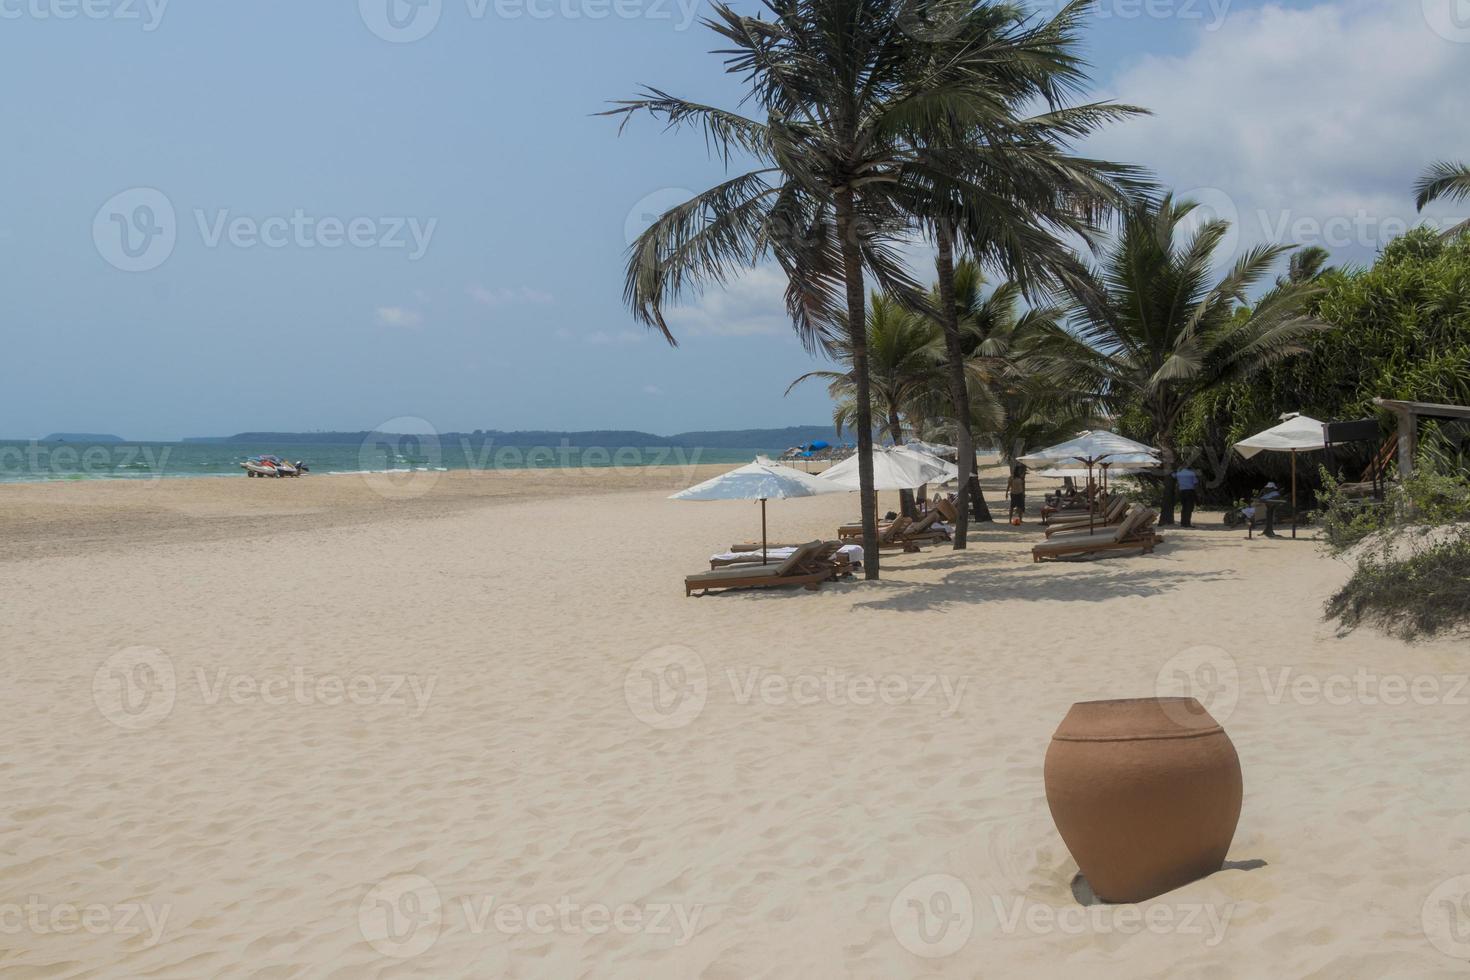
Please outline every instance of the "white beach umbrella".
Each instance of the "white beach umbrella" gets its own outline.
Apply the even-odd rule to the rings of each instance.
[[[1109,467],[1153,467],[1159,465],[1158,450],[1107,430],[1084,431],[1074,439],[1019,457],[1017,461],[1032,467],[1064,466],[1080,462],[1086,468],[1089,486],[1092,482],[1092,470],[1094,466],[1102,466],[1105,483]],[[1095,509],[1094,505],[1089,505],[1089,516]]]
[[[904,443],[903,448],[911,449],[932,456],[941,457],[957,455],[958,451],[956,447],[940,444],[926,442],[916,439],[911,439]]]
[[[1291,413],[1279,424],[1236,443],[1233,448],[1245,458],[1251,458],[1263,451],[1291,452],[1291,466],[1292,536],[1296,536],[1297,521],[1296,517],[1297,499],[1296,458],[1297,452],[1323,450],[1326,446],[1324,424],[1320,421],[1298,413]]]
[[[1040,471],[1039,476],[1050,478],[1082,478],[1090,475],[1087,469],[1079,467],[1058,467],[1054,466]],[[1129,475],[1145,471],[1148,467],[1134,466],[1110,466],[1110,475]]]
[[[1018,461],[1030,467],[1042,467],[1080,462],[1089,468],[1095,465],[1153,466],[1158,464],[1159,450],[1109,431],[1098,430],[1084,432],[1074,439],[1021,456]]]
[[[874,489],[879,491],[915,489],[926,484],[952,478],[957,468],[938,458],[900,447],[873,451]],[[858,456],[854,455],[823,472],[818,478],[845,490],[859,490]]]
[[[766,505],[767,499],[783,499],[841,492],[843,488],[796,469],[776,463],[765,457],[758,457],[755,461],[671,495],[669,499],[706,501],[713,500],[760,500],[762,513],[762,555],[764,564],[767,550]]]

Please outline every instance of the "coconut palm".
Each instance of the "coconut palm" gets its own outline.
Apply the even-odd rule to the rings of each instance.
[[[929,16],[950,28],[931,44],[930,57],[942,62],[956,46],[979,45],[991,55],[966,83],[984,97],[943,118],[937,132],[932,125],[909,134],[917,149],[906,207],[931,234],[937,244],[935,298],[949,358],[949,389],[960,470],[956,549],[965,549],[968,521],[967,496],[974,459],[973,434],[967,412],[966,361],[954,281],[956,252],[961,250],[1001,270],[1022,291],[1030,293],[1052,279],[1052,269],[1070,259],[1059,239],[1071,235],[1090,237],[1097,221],[1148,185],[1138,168],[1071,155],[1069,145],[1111,121],[1144,112],[1135,107],[1106,103],[1070,105],[1070,96],[1088,81],[1078,50],[1085,0],[1066,5],[1053,20],[1037,24],[1018,8],[1001,4],[967,7],[957,15],[955,0],[910,0],[940,13]],[[989,520],[982,496],[977,507]],[[1030,115],[1039,103],[1045,111]]]
[[[1470,165],[1441,161],[1432,165],[1415,183],[1416,207],[1421,212],[1432,202],[1442,199],[1457,202],[1470,198]],[[1470,230],[1470,219],[1447,231],[1444,237],[1451,238]]]
[[[944,387],[944,348],[940,330],[935,322],[907,308],[892,298],[873,293],[867,307],[866,347],[872,405],[878,416],[878,426],[896,445],[904,442],[933,408],[933,394]],[[858,426],[857,385],[850,342],[840,338],[831,343],[831,355],[845,370],[815,370],[798,377],[787,389],[787,393],[808,380],[825,381],[835,404],[833,420],[838,432]],[[912,513],[912,494],[904,490],[902,497],[904,513]]]
[[[1237,306],[1290,246],[1258,246],[1244,253],[1221,279],[1214,276],[1211,265],[1230,225],[1219,219],[1204,222],[1190,234],[1181,227],[1196,205],[1166,195],[1161,201],[1136,203],[1125,212],[1121,231],[1104,252],[1100,269],[1079,265],[1065,276],[1063,292],[1071,313],[1069,326],[1048,328],[1026,358],[1028,365],[1068,391],[1097,391],[1109,408],[1137,407],[1148,420],[1148,438],[1163,450],[1166,467],[1179,455],[1174,433],[1181,414],[1192,398],[1303,349],[1302,340],[1326,326],[1307,313],[1307,306],[1321,290],[1313,284],[1287,284],[1270,289],[1253,307],[1237,316]],[[1173,522],[1173,480],[1165,480],[1162,524]]]
[[[995,169],[971,137],[994,115],[997,51],[984,24],[1014,19],[1013,7],[981,0],[764,0],[772,19],[743,16],[719,3],[706,23],[727,41],[726,70],[743,78],[755,116],[692,102],[653,88],[607,112],[625,119],[644,111],[674,128],[697,127],[726,166],[751,158],[756,165],[662,214],[631,247],[624,294],[636,317],[673,341],[662,307],[768,260],[777,263],[787,276],[786,306],[807,348],[824,348],[840,337],[849,345],[855,402],[867,578],[877,578],[876,516],[872,503],[872,421],[865,331],[866,276],[905,305],[923,306],[923,292],[904,267],[898,246],[934,201],[945,201],[945,212],[997,217],[964,225],[993,228],[992,237],[1015,244],[1014,254],[1044,249],[1050,240],[1035,217],[982,179]],[[1023,72],[1047,60],[1046,45],[1055,43],[1044,25],[1025,34],[1026,45],[1012,63]],[[946,29],[938,41],[915,29],[941,12]],[[1075,0],[1057,16],[1064,25],[1079,22],[1086,0]]]

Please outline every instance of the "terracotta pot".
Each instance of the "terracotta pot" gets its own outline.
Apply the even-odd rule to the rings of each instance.
[[[1242,800],[1242,779],[1238,756],[1228,736],[1197,700],[1190,698],[1147,698],[1075,703],[1056,731],[1045,758],[1044,775],[1047,799],[1058,830],[1096,896],[1110,902],[1135,902],[1150,898],[1221,869],[1237,826]]]

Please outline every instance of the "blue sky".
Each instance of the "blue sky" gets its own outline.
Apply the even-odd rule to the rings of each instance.
[[[134,0],[0,0],[0,169],[6,383],[0,391],[0,435],[26,438],[57,430],[110,431],[140,439],[259,429],[361,429],[409,415],[439,428],[637,428],[657,432],[809,423],[831,415],[819,385],[782,397],[787,382],[812,366],[781,317],[779,277],[761,271],[675,316],[682,346],[674,351],[633,322],[621,304],[622,254],[640,216],[721,178],[698,137],[637,120],[623,135],[594,112],[648,82],[700,100],[733,104],[740,94],[708,51],[718,39],[689,19],[706,9],[687,0],[432,0],[418,15],[401,0],[398,22],[385,20],[386,0],[213,4]],[[1266,4],[1229,0],[1099,0],[1088,41],[1100,94],[1148,105],[1160,114],[1106,134],[1087,149],[1155,167],[1167,181],[1239,220],[1242,241],[1321,238],[1342,261],[1368,261],[1385,234],[1414,219],[1408,185],[1431,158],[1470,158],[1463,97],[1470,70],[1470,11],[1466,1],[1352,0]]]

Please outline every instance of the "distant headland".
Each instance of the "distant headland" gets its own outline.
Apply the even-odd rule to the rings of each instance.
[[[113,444],[126,442],[123,438],[114,434],[80,433],[61,432],[50,434],[38,441],[42,443],[66,443]]]

